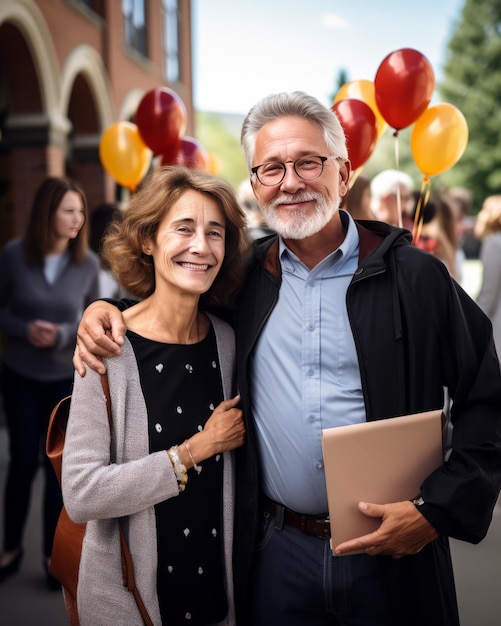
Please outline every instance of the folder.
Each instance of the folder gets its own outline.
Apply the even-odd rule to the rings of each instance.
[[[331,545],[333,550],[338,544],[375,531],[380,525],[380,519],[367,517],[358,510],[358,503],[362,501],[379,504],[411,500],[419,494],[422,481],[443,463],[443,431],[446,417],[440,409],[432,411],[381,420],[330,428],[322,430],[322,444],[331,532]]]

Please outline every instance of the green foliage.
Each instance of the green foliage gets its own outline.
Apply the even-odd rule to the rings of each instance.
[[[215,173],[228,181],[237,190],[240,183],[249,176],[249,174],[239,139],[240,129],[243,120],[242,116],[228,115],[205,112],[196,112],[197,138],[216,162]]]
[[[468,124],[469,133],[468,144],[464,154],[458,162],[444,177],[449,185],[458,185],[466,187],[472,191],[474,198],[474,207],[477,212],[485,196],[501,192],[501,82],[501,0],[465,0],[461,16],[455,26],[455,30],[449,43],[444,68],[444,78],[441,84],[437,86],[443,100],[455,105],[464,115]]]
[[[344,68],[341,68],[339,72],[336,80],[336,84],[335,91],[330,94],[330,98],[331,102],[334,102],[334,100],[337,94],[341,88],[345,83],[349,82],[349,80],[347,72]]]

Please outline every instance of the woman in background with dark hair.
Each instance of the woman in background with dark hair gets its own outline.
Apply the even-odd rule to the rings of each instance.
[[[424,215],[423,224],[419,239],[416,243],[416,246],[429,252],[441,260],[446,266],[452,277],[459,282],[461,278],[461,262],[458,256],[458,250],[455,218],[450,206],[442,195],[438,194],[433,194],[423,209]],[[416,195],[416,205],[420,197]]]
[[[18,571],[23,555],[23,536],[29,509],[32,484],[38,469],[41,449],[45,450],[45,439],[50,411],[61,398],[71,393],[73,378],[72,357],[79,318],[84,308],[99,296],[98,279],[99,264],[96,256],[88,250],[87,235],[88,208],[84,191],[76,182],[62,178],[47,178],[36,192],[25,237],[7,242],[0,258],[0,329],[4,340],[2,389],[9,439],[10,456],[4,498],[4,528],[3,551],[0,555],[0,582]],[[50,463],[44,453],[45,490],[43,500],[43,563],[50,588],[61,588],[47,572],[55,529],[62,504],[61,491]]]

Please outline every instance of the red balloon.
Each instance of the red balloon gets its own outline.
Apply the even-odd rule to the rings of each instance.
[[[209,155],[205,148],[194,138],[186,136],[181,140],[181,144],[176,157],[174,161],[169,162],[174,164],[183,165],[191,169],[202,169],[206,171],[210,171],[211,164]],[[170,164],[164,155],[162,161],[162,165]]]
[[[382,116],[390,126],[398,131],[412,124],[427,108],[431,100],[435,86],[435,79],[433,69],[426,57],[416,50],[408,48],[404,48],[389,54],[382,62],[377,71],[374,83],[376,104]]]
[[[373,111],[368,104],[360,100],[352,98],[347,98],[338,101],[332,105],[331,109],[337,116],[345,133],[347,141],[348,154],[353,171],[364,164],[371,155],[376,145],[378,136],[378,130],[377,121]]]
[[[160,87],[147,92],[142,99],[135,114],[135,122],[144,143],[156,154],[174,155],[178,152],[181,140],[186,128],[187,120],[187,114],[185,106],[180,97],[171,89],[164,87]]]

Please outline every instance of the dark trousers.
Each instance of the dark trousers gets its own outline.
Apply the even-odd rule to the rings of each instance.
[[[253,615],[252,626],[388,626],[390,622],[376,560],[364,554],[333,558],[329,540],[310,536],[291,526],[277,524],[274,518],[265,512],[263,520],[263,532],[257,554],[256,569],[254,575]]]
[[[2,389],[9,439],[9,460],[4,499],[4,550],[9,551],[22,547],[24,531],[28,515],[33,482],[42,459],[45,481],[43,500],[43,555],[50,558],[55,529],[62,504],[61,490],[54,472],[45,452],[45,441],[50,414],[53,408],[61,398],[71,393],[73,378],[52,382],[42,382],[21,376],[4,366],[2,376]]]

